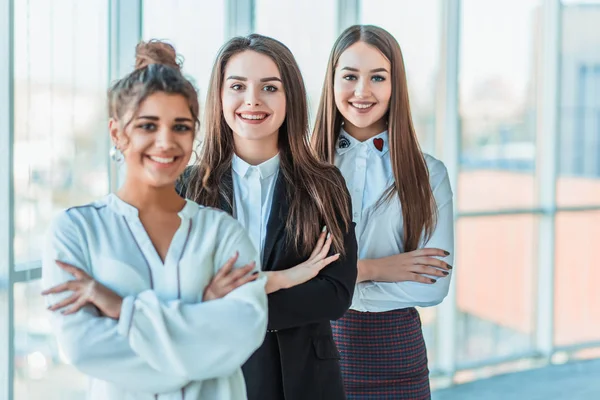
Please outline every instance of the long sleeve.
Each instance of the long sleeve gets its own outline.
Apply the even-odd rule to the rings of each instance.
[[[357,290],[359,299],[365,304],[374,305],[393,302],[397,309],[417,306],[422,307],[434,306],[442,302],[448,293],[452,271],[448,276],[437,279],[437,283],[429,284],[414,282],[365,282],[358,285]],[[441,167],[431,178],[432,182],[438,180],[440,184],[433,186],[433,191],[438,207],[438,214],[437,223],[433,233],[427,242],[421,243],[420,248],[439,248],[451,252],[450,256],[442,258],[450,265],[454,265],[454,222],[452,192],[447,172],[443,164],[439,163]]]
[[[323,320],[336,320],[344,315],[351,303],[357,276],[357,246],[354,223],[350,222],[348,230],[344,237],[345,255],[322,270],[316,277],[305,283],[291,288],[278,291],[269,295],[269,312],[268,329],[278,330],[296,327]]]
[[[265,289],[266,277],[262,275],[255,281],[244,285],[231,292],[225,298],[194,304],[187,304],[179,300],[166,302],[160,301],[154,292],[149,290],[124,299],[119,326],[119,332],[129,343],[135,352],[156,369],[168,371],[191,380],[202,380],[230,375],[238,369],[262,343],[266,332],[267,304]],[[222,266],[235,251],[240,251],[236,267],[258,259],[256,251],[240,225],[231,218],[236,234],[219,235],[219,245],[215,251],[215,265]]]
[[[178,390],[187,384],[188,380],[173,373],[160,372],[152,367],[141,357],[134,352],[124,337],[118,334],[117,321],[104,317],[100,317],[94,306],[86,306],[75,314],[64,316],[59,312],[52,312],[51,320],[58,342],[66,357],[68,362],[87,375],[110,382],[128,391],[144,393],[165,393]],[[46,289],[74,278],[59,268],[54,261],[58,260],[73,265],[90,273],[89,262],[83,241],[83,235],[74,224],[67,211],[60,214],[53,223],[46,238],[43,257],[43,284]],[[48,304],[54,304],[71,295],[71,291],[57,295],[50,295],[47,300]]]

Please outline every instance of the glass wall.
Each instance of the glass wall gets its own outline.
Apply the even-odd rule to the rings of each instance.
[[[107,122],[104,97],[107,88],[108,14],[107,0],[96,0],[84,3],[75,0],[61,1],[30,0],[15,2],[14,91],[14,161],[15,229],[14,249],[17,268],[27,268],[29,262],[38,260],[43,232],[56,211],[73,204],[81,204],[105,193],[108,187],[107,164]]]
[[[458,208],[462,211],[533,208],[535,204],[535,116],[536,108],[534,62],[540,38],[538,20],[541,0],[511,0],[500,2],[490,1],[462,0],[460,47],[459,101],[461,126],[460,149],[460,169],[458,193]],[[507,188],[519,188],[514,191]]]
[[[0,347],[0,400],[9,378],[1,373],[7,368],[12,371],[13,399],[83,399],[87,379],[65,364],[52,334],[40,290],[40,243],[52,217],[58,210],[90,201],[109,191],[108,135],[106,125],[105,95],[116,53],[115,44],[124,33],[114,29],[117,18],[125,18],[128,33],[145,40],[155,38],[171,41],[184,58],[184,72],[195,81],[203,106],[209,77],[217,50],[244,23],[254,31],[278,38],[293,51],[305,77],[313,120],[320,95],[328,55],[339,31],[352,23],[377,24],[390,31],[401,45],[407,70],[413,118],[423,150],[444,161],[454,182],[456,212],[455,287],[442,306],[420,309],[433,377],[444,376],[448,382],[479,378],[481,367],[512,361],[532,360],[534,354],[544,354],[548,362],[559,351],[574,355],[600,347],[600,296],[593,285],[598,279],[592,250],[600,236],[600,81],[600,1],[519,0],[362,0],[289,0],[141,1],[131,8],[137,15],[120,15],[113,0],[0,0],[1,5],[11,4],[14,36],[12,54],[0,46],[0,63],[10,63],[14,70],[12,167],[0,172],[0,183],[12,180],[13,227],[4,209],[0,210],[0,229],[11,232],[14,255],[10,276],[0,267],[0,321],[10,321],[0,327],[0,339],[13,336],[14,357],[4,357],[6,349]],[[445,122],[437,119],[450,102],[458,108],[458,136],[445,135],[460,147],[456,157],[439,152],[450,144],[440,142]],[[543,62],[548,32],[559,28],[557,79],[544,79],[549,68]],[[548,132],[539,130],[548,112],[539,99],[553,87],[559,92],[557,125]],[[556,143],[557,152],[553,164],[539,163],[547,143]],[[446,51],[446,39],[451,32],[459,32],[458,51]],[[541,302],[539,282],[550,282],[551,299]],[[559,20],[548,22],[548,8],[559,5]],[[552,316],[553,330],[539,324],[540,315]],[[0,120],[0,135],[7,135],[11,124]],[[445,75],[453,62],[460,64],[458,74]],[[446,97],[447,88],[458,87],[458,97]],[[8,37],[9,27],[0,22],[0,37]],[[542,336],[549,336],[550,348],[542,346]],[[13,316],[6,315],[7,304],[12,304]],[[453,339],[442,346],[441,335]],[[133,65],[133,47],[126,61]],[[556,184],[556,191],[539,190]]]
[[[538,219],[533,213],[536,204],[536,110],[537,106],[535,70],[536,50],[539,46],[539,18],[541,0],[512,0],[503,2],[463,0],[461,14],[459,84],[460,142],[457,199],[459,213],[470,217],[459,218],[456,231],[457,241],[457,350],[457,365],[475,365],[489,359],[510,357],[534,351],[536,254]],[[505,214],[511,208],[532,214]],[[494,215],[503,210],[503,215]]]
[[[600,1],[571,1],[563,1],[562,18],[562,37],[559,46],[561,66],[560,75],[560,93],[559,116],[560,120],[557,189],[557,205],[561,211],[556,218],[556,275],[555,286],[556,302],[554,311],[555,345],[560,347],[598,343],[600,339],[600,295],[591,284],[600,278],[592,257],[586,255],[586,249],[594,249],[597,243],[600,213],[600,38],[598,31],[600,20]]]
[[[14,163],[13,168],[14,190],[14,246],[15,270],[19,273],[33,268],[33,277],[39,269],[40,252],[44,233],[56,212],[67,207],[88,202],[108,192],[108,140],[105,92],[108,85],[108,2],[104,0],[81,1],[73,0],[48,1],[44,0],[14,1]],[[81,398],[86,386],[86,379],[71,367],[65,365],[52,334],[45,306],[40,295],[41,287],[39,279],[14,284],[14,394],[16,399],[60,399]]]

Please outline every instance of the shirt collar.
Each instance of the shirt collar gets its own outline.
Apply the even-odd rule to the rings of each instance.
[[[232,167],[235,172],[241,177],[245,177],[250,169],[251,168],[255,168],[259,171],[261,179],[265,179],[275,174],[279,170],[280,160],[280,155],[278,154],[266,161],[256,166],[252,166],[243,160],[234,153],[232,161]]]
[[[341,129],[336,148],[337,155],[342,155],[361,143],[365,143],[369,147],[372,152],[381,157],[383,157],[389,150],[389,136],[387,130],[371,138],[364,142],[361,142],[349,134],[342,128]]]
[[[121,199],[115,193],[111,193],[106,197],[106,202],[109,207],[117,213],[126,217],[127,218],[139,218],[139,213],[137,208]],[[193,218],[200,208],[198,204],[188,199],[185,199],[186,203],[182,209],[178,213],[179,217],[183,219],[189,219]]]

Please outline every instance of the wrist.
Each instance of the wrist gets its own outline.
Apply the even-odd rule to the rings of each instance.
[[[123,303],[123,299],[119,296],[117,296],[117,300],[115,302],[114,311],[113,309],[113,314],[112,318],[118,320],[120,319],[121,311]]]
[[[284,276],[281,271],[269,271],[264,273],[267,277],[267,282],[265,286],[265,290],[267,294],[269,294],[285,288]]]
[[[369,280],[369,264],[368,260],[364,259],[362,260],[358,260],[357,265],[357,283],[363,282]]]
[[[362,282],[367,281],[376,280],[374,264],[375,264],[375,259],[364,259],[358,261],[357,265],[358,271],[357,282]]]

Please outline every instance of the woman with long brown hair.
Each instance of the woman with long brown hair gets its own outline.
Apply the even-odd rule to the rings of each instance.
[[[453,250],[453,211],[452,194],[446,169],[441,161],[421,152],[411,118],[405,69],[400,46],[390,33],[376,26],[357,25],[345,30],[335,42],[329,60],[321,100],[311,141],[314,151],[321,160],[335,164],[341,170],[350,191],[359,253],[357,285],[350,310],[342,319],[332,322],[335,339],[342,356],[342,370],[348,399],[392,398],[397,399],[429,399],[430,393],[426,351],[417,307],[433,306],[441,302],[448,292]]]
[[[306,91],[298,65],[288,48],[274,39],[253,33],[247,37],[234,37],[221,48],[212,72],[205,112],[205,136],[197,163],[188,173],[179,189],[181,193],[203,205],[220,208],[235,216],[247,230],[261,256],[263,269],[268,277],[266,288],[268,296],[269,316],[266,340],[243,367],[249,400],[290,400],[323,399],[332,400],[345,398],[337,350],[332,335],[330,321],[341,317],[350,306],[356,279],[356,240],[350,214],[350,198],[342,177],[334,166],[320,161],[312,154],[308,141],[308,120]]]

